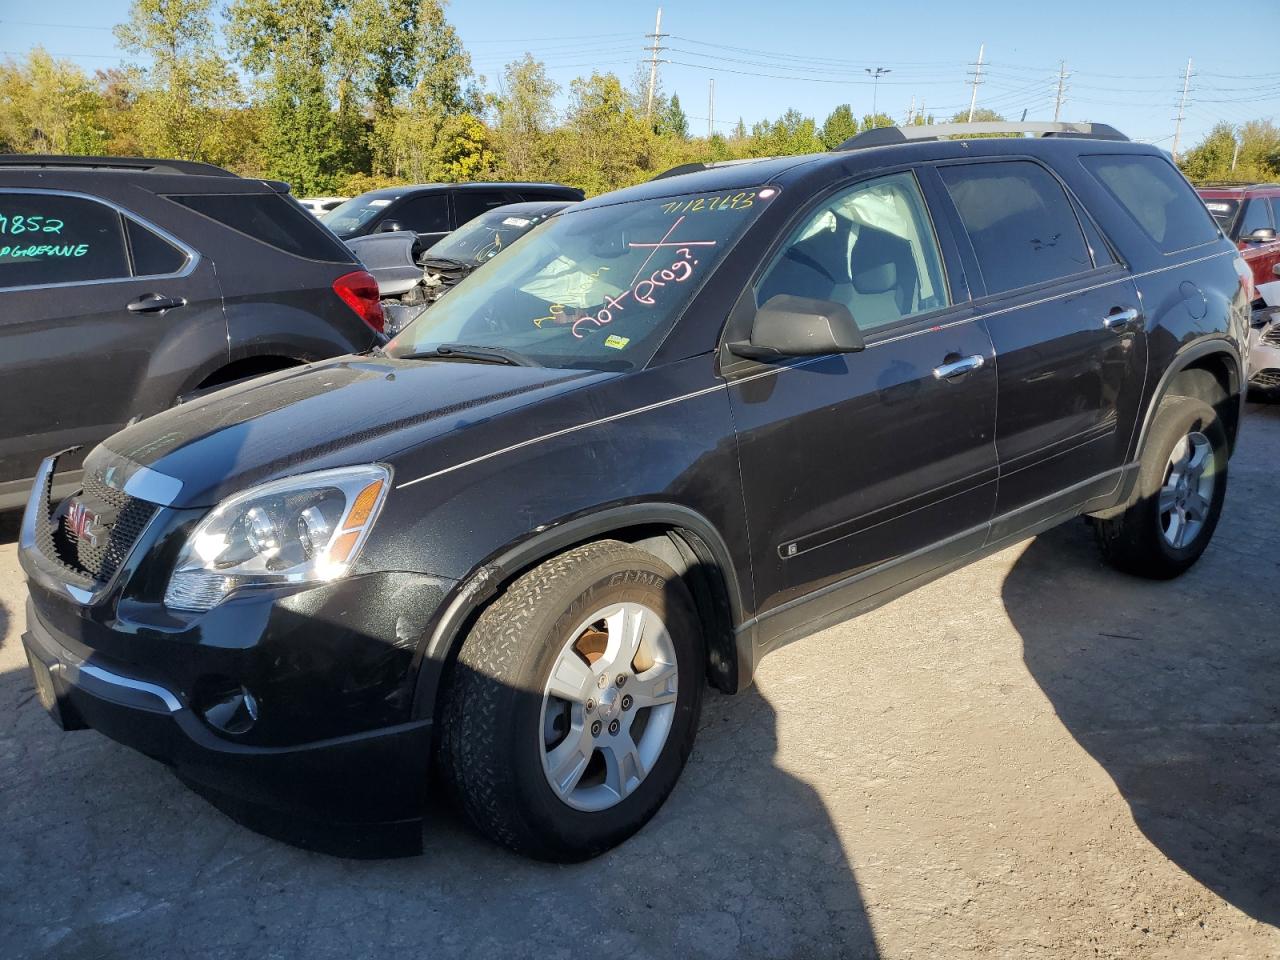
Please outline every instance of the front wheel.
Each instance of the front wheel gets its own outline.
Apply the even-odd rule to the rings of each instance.
[[[656,557],[617,541],[603,541],[574,549],[524,574],[479,617],[463,644],[444,696],[440,761],[443,775],[458,806],[480,831],[518,852],[555,862],[587,859],[627,839],[650,819],[675,785],[693,744],[704,683],[702,641],[692,599],[676,574]]]
[[[1213,408],[1200,399],[1172,395],[1162,400],[1149,434],[1139,472],[1139,496],[1136,502],[1116,518],[1094,521],[1101,552],[1111,564],[1128,573],[1153,579],[1172,579],[1192,566],[1207,547],[1220,517],[1227,486],[1228,446],[1225,430]]]

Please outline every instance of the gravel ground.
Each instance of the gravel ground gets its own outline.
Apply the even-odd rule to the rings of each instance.
[[[1254,407],[1245,424],[1223,522],[1202,563],[1177,583],[1144,583],[1103,569],[1083,524],[1073,524],[1002,552],[868,615],[792,645],[765,660],[755,689],[737,698],[709,694],[696,750],[681,783],[657,819],[622,848],[584,866],[554,867],[522,861],[472,836],[445,808],[434,811],[423,858],[355,863],[302,852],[246,832],[182,787],[164,768],[93,733],[59,734],[35,703],[19,642],[24,591],[13,548],[14,520],[0,524],[0,957],[477,957],[920,957],[1280,957],[1280,673],[1276,477],[1280,457],[1280,407]]]

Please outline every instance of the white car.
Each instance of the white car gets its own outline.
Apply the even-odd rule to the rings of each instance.
[[[348,199],[347,197],[315,197],[311,198],[302,198],[298,201],[312,214],[319,217],[332,210]]]

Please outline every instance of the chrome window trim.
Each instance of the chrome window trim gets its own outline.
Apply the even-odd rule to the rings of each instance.
[[[161,227],[108,199],[78,191],[44,188],[0,187],[0,196],[11,194],[34,194],[69,197],[91,201],[105,206],[115,211],[119,215],[156,234],[187,255],[186,264],[178,271],[165,274],[146,274],[88,280],[64,281],[41,284],[30,284],[8,287],[0,286],[0,295],[12,291],[26,291],[120,283],[132,281],[176,279],[185,278],[193,273],[201,258],[199,252]],[[128,241],[125,236],[126,250]],[[132,267],[132,255],[129,260]]]
[[[531,438],[438,470],[397,485],[395,489],[402,489],[537,443],[601,425],[724,389],[812,364],[830,358],[836,354],[827,354],[776,366],[706,388],[585,423],[565,428],[537,437]],[[1145,277],[1221,257],[1237,255],[1235,250],[1224,250],[1201,258],[1159,267],[1137,274],[1124,270],[1122,275],[1088,287],[1076,288],[1036,300],[986,312],[977,311],[971,315],[940,325],[912,331],[895,336],[882,338],[867,344],[867,351],[908,338],[936,332],[985,318],[1054,301],[1129,280],[1138,280]]]

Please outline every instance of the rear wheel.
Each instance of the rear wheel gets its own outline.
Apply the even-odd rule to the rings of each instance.
[[[1105,558],[1117,568],[1136,575],[1156,579],[1169,579],[1179,575],[1193,565],[1207,546],[1219,520],[1227,485],[1228,445],[1225,431],[1214,409],[1200,399],[1172,395],[1162,400],[1145,447],[1139,475],[1138,500],[1117,518],[1095,521],[1099,545]]]
[[[691,597],[677,575],[656,557],[622,543],[607,540],[568,551],[521,577],[481,615],[463,644],[444,698],[441,752],[441,770],[458,806],[482,832],[516,851],[546,860],[571,861],[589,858],[625,840],[651,818],[673,788],[692,747],[704,683],[702,643]]]

